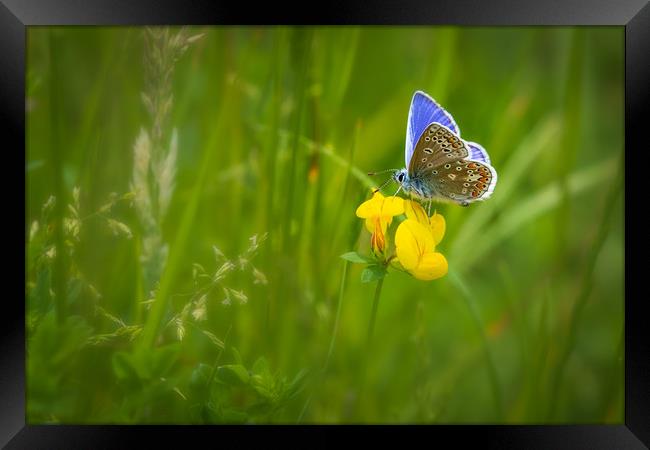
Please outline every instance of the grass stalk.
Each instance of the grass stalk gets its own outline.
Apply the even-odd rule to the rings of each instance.
[[[280,118],[280,100],[282,96],[281,81],[282,76],[281,65],[283,54],[282,50],[284,41],[285,33],[283,29],[278,29],[273,32],[273,58],[271,71],[270,92],[270,126],[266,133],[268,145],[266,152],[266,172],[268,185],[265,204],[265,229],[269,231],[271,243],[264,251],[266,264],[269,265],[273,263],[274,246],[277,242],[279,234],[279,227],[274,219],[276,184],[276,172],[279,166],[279,154],[278,150],[279,136],[277,132]],[[265,336],[269,337],[273,299],[276,297],[272,292],[266,296],[263,327]]]
[[[226,91],[221,107],[217,123],[208,139],[203,155],[199,173],[187,204],[182,214],[180,224],[174,240],[171,246],[167,264],[163,273],[157,293],[150,312],[145,323],[140,344],[140,349],[147,349],[153,347],[158,330],[163,318],[172,289],[173,283],[181,268],[184,255],[191,237],[192,228],[199,206],[200,199],[212,168],[219,144],[222,140],[229,120],[230,105],[235,92],[231,89]]]
[[[570,218],[571,208],[571,195],[568,181],[570,172],[576,160],[577,151],[580,147],[581,139],[582,100],[583,94],[582,74],[584,63],[584,39],[582,30],[577,27],[571,31],[571,38],[569,42],[568,63],[566,82],[564,89],[564,97],[563,126],[561,138],[561,144],[558,148],[557,159],[557,165],[560,175],[559,179],[560,183],[561,198],[556,217],[556,252],[558,256],[558,263],[562,264],[567,260],[564,256],[567,246],[567,224]]]
[[[61,106],[59,94],[59,78],[58,69],[59,56],[56,49],[60,45],[56,36],[57,31],[50,30],[48,38],[48,48],[50,63],[50,112],[51,140],[50,145],[51,151],[53,178],[53,185],[56,201],[54,208],[54,226],[56,255],[53,267],[53,286],[55,301],[55,311],[58,324],[63,324],[66,317],[67,291],[66,287],[67,279],[67,251],[64,241],[64,215],[66,210],[67,200],[63,177],[63,162],[64,158],[61,153],[60,124],[61,119],[58,110]]]
[[[286,199],[284,215],[283,246],[285,254],[289,250],[289,246],[293,214],[297,165],[299,154],[299,140],[302,121],[303,110],[305,106],[305,100],[307,77],[308,62],[311,42],[311,35],[302,37],[306,42],[299,41],[295,35],[294,37],[296,43],[300,42],[301,48],[298,54],[299,67],[296,75],[297,79],[296,84],[296,108],[293,126],[293,137],[291,145],[291,154],[287,176]]]
[[[587,259],[587,266],[583,275],[580,291],[571,311],[569,320],[568,335],[561,350],[559,360],[554,375],[551,388],[550,398],[557,399],[560,391],[567,364],[574,348],[580,315],[585,306],[593,288],[593,275],[597,259],[608,234],[613,214],[611,213],[622,187],[624,160],[623,152],[621,155],[617,176],[612,184],[604,205],[598,230],[591,246]],[[554,419],[558,401],[552,401],[548,414],[548,420]]]

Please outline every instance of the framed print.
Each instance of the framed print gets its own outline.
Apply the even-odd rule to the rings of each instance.
[[[24,276],[24,303],[7,295],[3,340],[2,444],[10,448],[124,448],[140,436],[174,447],[190,433],[209,439],[221,433],[295,433],[308,440],[331,431],[416,432],[494,448],[644,448],[650,441],[648,344],[641,281],[630,269],[642,267],[643,216],[644,113],[648,108],[650,7],[643,2],[535,4],[406,1],[397,11],[390,2],[294,10],[275,5],[148,3],[4,1],[0,9],[2,55],[0,86],[6,155],[24,155],[24,166],[4,179],[6,194],[24,185]]]

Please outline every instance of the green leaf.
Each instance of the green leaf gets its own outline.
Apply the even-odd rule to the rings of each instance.
[[[368,257],[361,255],[356,252],[348,252],[340,256],[343,259],[349,261],[353,263],[358,263],[363,264],[372,263],[374,260]]]
[[[257,394],[268,401],[273,401],[275,397],[275,394],[268,387],[264,385],[257,384],[253,386],[253,388]]]
[[[248,372],[246,368],[242,365],[236,364],[231,365],[227,365],[221,366],[217,369],[217,375],[220,381],[224,382],[226,384],[235,386],[240,385],[244,385],[248,384],[250,377]]]
[[[195,387],[193,386],[200,387],[208,384],[212,370],[210,366],[204,363],[200,363],[192,372],[190,379],[190,386]]]
[[[287,393],[288,399],[298,394],[303,388],[305,379],[308,373],[307,369],[302,369],[294,378],[291,382],[287,388]]]
[[[253,373],[266,377],[270,375],[270,372],[268,362],[264,357],[261,357],[257,359],[252,368]]]
[[[231,350],[232,353],[236,363],[240,365],[243,365],[243,360],[238,350],[234,347],[232,347]]]
[[[172,367],[178,358],[180,345],[175,343],[147,351],[118,352],[113,355],[112,361],[113,371],[118,379],[133,387],[144,381],[156,380],[164,376]]]
[[[367,283],[378,280],[382,278],[386,275],[386,268],[382,266],[376,265],[370,265],[364,269],[361,275],[361,279],[362,283]]]
[[[201,400],[205,400],[206,395],[206,390],[209,384],[212,372],[212,368],[208,365],[201,362],[192,372],[190,377],[189,384],[190,391],[194,397],[199,398]]]

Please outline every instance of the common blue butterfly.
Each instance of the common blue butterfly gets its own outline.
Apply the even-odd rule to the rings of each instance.
[[[395,171],[392,178],[398,182],[405,191],[425,200],[451,201],[466,207],[471,202],[488,199],[493,192],[497,181],[497,171],[491,166],[488,154],[481,145],[461,139],[459,128],[452,116],[427,94],[421,91],[416,91],[412,99],[407,122],[405,156],[405,168]]]

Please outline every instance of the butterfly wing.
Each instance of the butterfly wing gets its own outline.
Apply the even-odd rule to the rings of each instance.
[[[496,184],[497,178],[496,171],[488,164],[464,159],[466,160],[458,160],[444,164],[435,169],[436,173],[431,173],[432,181],[438,194],[450,200],[462,203],[468,203],[479,200],[484,200],[490,197]]]
[[[496,184],[497,176],[495,169],[489,164],[489,158],[486,151],[478,144],[465,142],[446,127],[437,123],[432,123],[423,132],[415,148],[409,167],[409,177],[417,182],[427,185],[427,192],[433,192],[438,197],[460,203],[467,203],[488,198],[492,193]]]
[[[491,164],[489,156],[487,152],[480,144],[473,142],[465,141],[465,145],[469,148],[469,159],[489,164]]]
[[[415,149],[415,146],[423,132],[431,123],[437,123],[442,124],[458,136],[460,136],[460,131],[452,116],[428,95],[421,91],[416,91],[413,96],[408,115],[406,135],[405,158],[405,167],[409,167],[411,158]]]
[[[410,178],[419,178],[427,172],[448,162],[452,162],[469,156],[469,151],[464,142],[447,127],[438,123],[430,123],[423,131],[415,147],[408,169]]]

